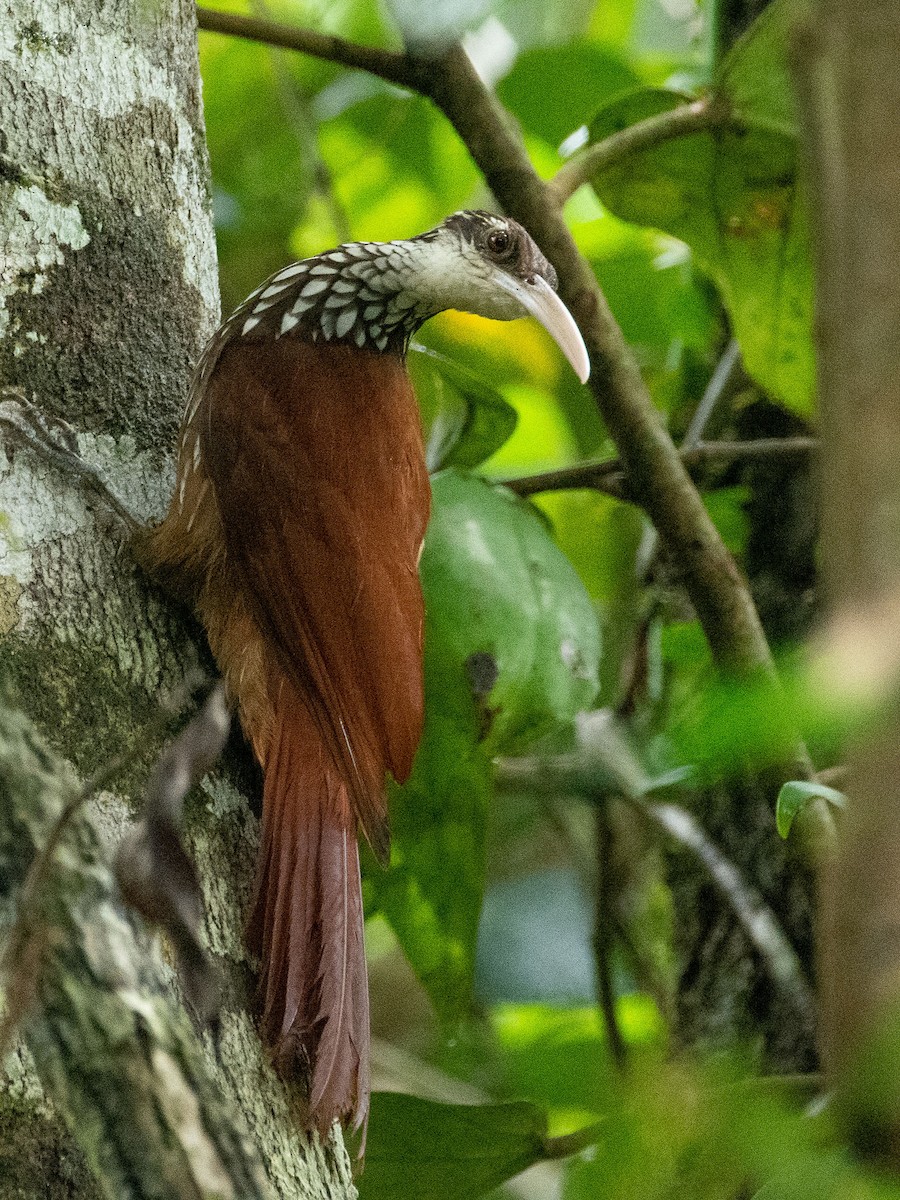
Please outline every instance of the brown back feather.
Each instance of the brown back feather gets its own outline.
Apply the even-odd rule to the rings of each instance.
[[[285,684],[265,778],[262,837],[255,895],[248,924],[248,945],[262,959],[259,987],[263,1037],[272,1049],[276,1067],[289,1078],[295,1074],[298,1061],[311,1067],[309,1102],[310,1118],[324,1136],[335,1119],[351,1118],[357,1127],[365,1120],[368,1106],[369,1015],[356,825],[347,794],[311,714]]]
[[[337,346],[314,346],[298,340],[283,339],[273,344],[232,342],[223,350],[209,383],[198,417],[203,463],[211,478],[224,529],[229,565],[241,580],[250,611],[298,694],[305,698],[349,792],[355,811],[374,849],[384,858],[387,849],[384,777],[388,770],[401,782],[409,774],[423,722],[422,642],[424,613],[417,564],[428,516],[430,495],[415,397],[401,359]]]

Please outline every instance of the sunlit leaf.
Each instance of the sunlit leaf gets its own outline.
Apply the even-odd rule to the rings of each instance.
[[[787,838],[794,821],[800,812],[814,799],[823,799],[834,807],[841,808],[846,807],[846,796],[842,792],[817,782],[799,781],[791,781],[781,786],[776,803],[776,819],[778,831],[782,838]]]
[[[550,469],[569,462],[578,457],[569,424],[563,411],[555,396],[546,394],[543,390],[525,385],[510,385],[505,388],[505,396],[517,412],[517,425],[512,435],[485,465],[484,472],[498,478],[516,478],[524,474]]]
[[[809,412],[814,386],[811,310],[811,272],[806,213],[795,175],[796,149],[793,139],[767,128],[749,126],[694,134],[653,147],[597,174],[592,182],[601,200],[623,219],[659,228],[688,243],[717,283],[739,340],[747,369],[771,394],[802,414]],[[591,140],[599,140],[642,119],[685,104],[686,96],[657,89],[644,89],[613,102],[600,112],[591,125]]]
[[[436,471],[449,466],[471,468],[479,465],[503,445],[516,429],[517,412],[501,395],[474,372],[438,352],[414,344],[410,349],[408,363],[422,414],[429,470]]]
[[[492,1007],[490,1019],[502,1051],[503,1086],[506,1094],[527,1097],[549,1110],[579,1110],[586,1121],[604,1112],[616,1087],[616,1069],[610,1056],[604,1020],[596,1004],[580,1007],[556,1004],[518,1004],[506,1003]],[[632,994],[618,998],[616,1004],[618,1021],[626,1043],[635,1050],[659,1048],[665,1046],[666,1032],[658,1010],[647,996]]]
[[[525,1103],[482,1105],[448,1105],[395,1093],[374,1093],[372,1100],[366,1150],[365,1169],[356,1183],[362,1200],[474,1200],[543,1158],[546,1120],[535,1106]]]

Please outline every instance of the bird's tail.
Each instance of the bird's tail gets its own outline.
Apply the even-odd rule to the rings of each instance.
[[[254,898],[247,927],[248,948],[261,960],[259,991],[262,1038],[271,1050],[276,1068],[285,1078],[298,1075],[298,1068],[309,1077],[309,1122],[324,1136],[335,1119],[351,1119],[356,1129],[366,1122],[369,1099],[369,1010],[356,823],[345,787],[305,705],[299,701],[282,709],[266,756],[262,832]]]

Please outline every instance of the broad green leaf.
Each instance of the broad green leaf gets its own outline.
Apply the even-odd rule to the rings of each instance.
[[[804,781],[791,781],[781,786],[776,803],[776,819],[778,831],[782,838],[787,838],[794,821],[799,813],[814,799],[823,799],[834,807],[841,808],[846,807],[846,796],[840,791],[819,783]]]
[[[360,1200],[469,1200],[475,1200],[543,1158],[547,1123],[541,1111],[531,1104],[454,1105],[438,1103],[398,1093],[375,1093],[372,1097],[364,1170],[357,1181]]]
[[[636,558],[643,533],[645,520],[635,507],[624,505],[600,493],[580,490],[546,494],[538,498],[537,504],[551,519],[557,543],[577,570],[598,610],[602,636],[603,653],[601,657],[598,704],[615,708],[630,678],[629,668],[635,648],[635,639],[644,619],[643,588],[636,567]]]
[[[735,119],[751,126],[768,129],[790,136],[796,135],[796,117],[788,67],[788,50],[792,30],[797,20],[800,5],[794,0],[773,0],[735,45],[720,66],[715,83],[715,90],[723,94]]]
[[[814,386],[811,265],[805,209],[795,175],[796,146],[792,138],[765,128],[750,126],[694,134],[653,147],[597,174],[592,182],[601,201],[622,219],[656,227],[688,243],[717,284],[732,321],[748,371],[775,397],[803,415],[810,411]],[[600,112],[591,125],[591,140],[600,140],[611,133],[685,103],[688,98],[678,93],[646,88],[616,100]]]
[[[414,343],[409,350],[408,363],[422,414],[429,470],[436,471],[449,466],[471,468],[480,465],[505,443],[515,430],[517,419],[516,411],[499,393],[476,374],[453,360],[433,350]]]
[[[593,700],[597,684],[598,636],[596,615],[579,578],[554,543],[541,517],[505,490],[447,469],[433,479],[434,507],[421,564],[426,606],[426,727],[411,779],[391,794],[392,858],[390,871],[370,870],[366,882],[368,911],[378,910],[386,917],[441,1015],[457,1018],[470,1004],[477,930],[484,883],[484,841],[492,755],[522,748],[565,723]]]
[[[421,565],[428,612],[428,652],[438,656],[445,670],[461,678],[470,655],[490,655],[497,665],[497,681],[488,698],[486,749],[492,754],[513,754],[591,704],[597,689],[599,638],[596,615],[583,585],[533,509],[502,488],[493,487],[478,478],[446,470],[433,479],[435,506]]]
[[[583,123],[583,114],[594,110],[600,102],[639,85],[638,77],[619,55],[606,48],[585,42],[561,46],[533,48],[520,55],[509,74],[498,86],[498,95],[527,131],[545,139],[552,146],[557,146]]]

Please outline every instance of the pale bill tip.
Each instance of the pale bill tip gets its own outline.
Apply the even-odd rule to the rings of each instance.
[[[528,313],[536,318],[554,339],[582,384],[587,382],[590,372],[590,364],[587,350],[580,332],[569,311],[552,288],[542,276],[535,276],[530,283],[523,283],[507,275],[501,284],[517,298]]]

